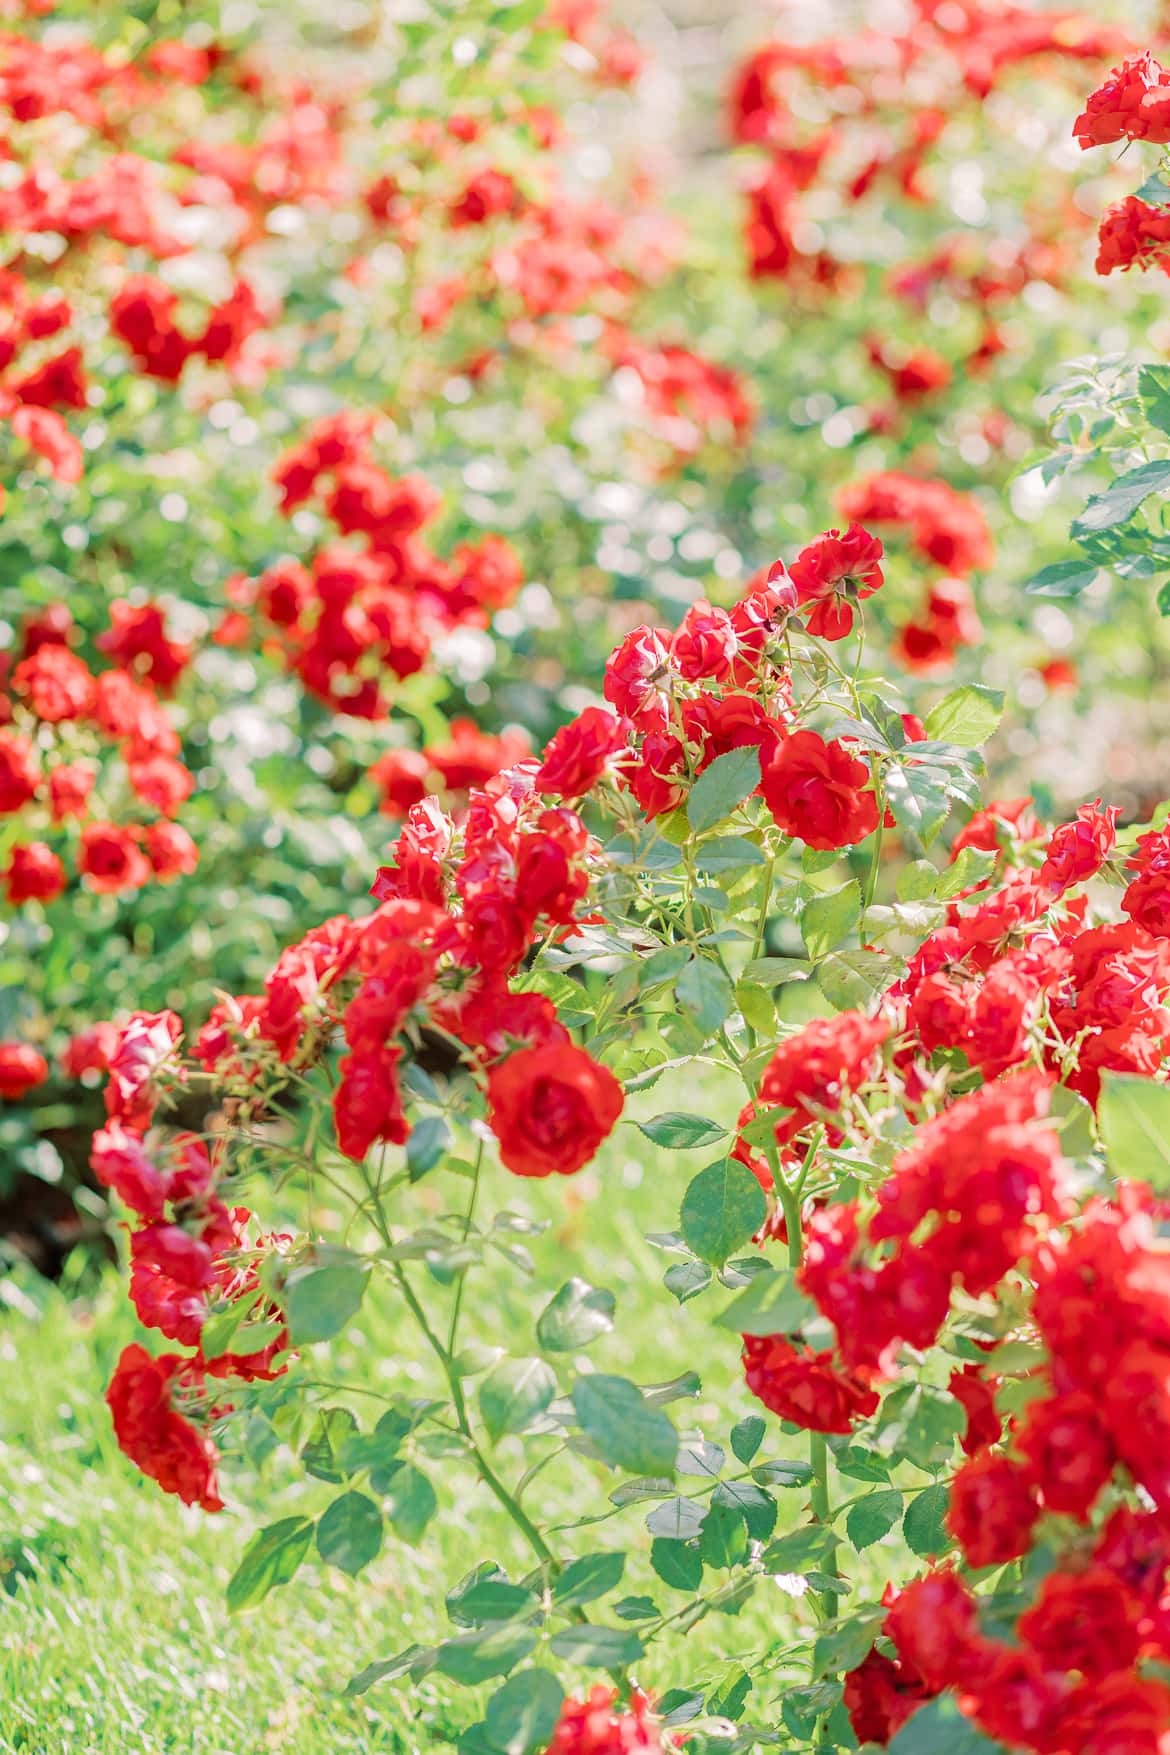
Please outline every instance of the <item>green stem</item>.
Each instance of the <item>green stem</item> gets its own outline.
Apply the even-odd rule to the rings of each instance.
[[[810,1461],[813,1471],[810,1493],[811,1507],[815,1520],[827,1527],[831,1522],[832,1512],[828,1476],[828,1451],[825,1434],[812,1431],[810,1435]],[[822,1614],[826,1620],[834,1620],[836,1613],[836,1592],[826,1591],[821,1598]],[[839,1577],[835,1556],[831,1555],[823,1561],[823,1569],[828,1576],[834,1578]]]
[[[465,1245],[472,1226],[478,1197],[484,1152],[484,1142],[480,1138],[475,1159],[471,1192],[463,1225],[462,1240]],[[456,1350],[456,1339],[467,1269],[463,1268],[457,1279],[448,1331],[447,1352],[454,1357]]]

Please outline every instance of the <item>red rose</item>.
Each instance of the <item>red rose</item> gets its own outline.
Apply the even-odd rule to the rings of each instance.
[[[859,843],[878,827],[878,808],[875,794],[869,789],[870,773],[866,763],[852,756],[841,741],[827,742],[814,732],[805,730],[784,739],[764,767],[760,790],[780,830],[817,850],[829,850]]]
[[[164,883],[194,871],[198,864],[198,848],[187,831],[175,823],[164,821],[148,826],[144,834],[144,848],[155,878]]]
[[[65,869],[59,857],[43,841],[19,844],[13,848],[9,864],[4,874],[7,898],[14,906],[32,899],[44,901],[53,899],[64,889],[66,881]]]
[[[194,1362],[169,1353],[153,1359],[142,1347],[132,1343],[123,1350],[106,1393],[119,1446],[132,1461],[166,1491],[177,1495],[185,1504],[196,1504],[209,1512],[223,1509],[214,1474],[218,1456],[212,1443],[193,1423],[174,1410],[172,1400],[174,1388],[198,1384],[199,1368]]]
[[[680,674],[690,681],[707,680],[721,682],[728,678],[738,649],[736,633],[729,615],[700,599],[690,606],[674,636],[671,646],[671,657]]]
[[[376,1141],[403,1144],[411,1131],[402,1109],[397,1077],[397,1065],[401,1055],[401,1049],[385,1047],[351,1053],[340,1062],[341,1079],[335,1092],[333,1106],[338,1145],[342,1153],[360,1163]]]
[[[141,887],[150,880],[151,868],[140,847],[140,829],[107,823],[93,823],[82,829],[78,869],[88,879],[90,888],[99,893],[113,893]]]
[[[44,1057],[29,1044],[18,1042],[0,1042],[0,1100],[19,1101],[30,1090],[46,1080],[49,1072],[48,1064]]]
[[[488,1079],[489,1123],[499,1142],[501,1161],[516,1175],[539,1177],[572,1174],[585,1165],[614,1127],[622,1111],[624,1096],[617,1078],[581,1049],[573,1045],[524,1048],[493,1068]]]
[[[946,1519],[947,1528],[960,1546],[968,1565],[974,1568],[1003,1564],[1024,1554],[1030,1545],[1032,1529],[1041,1512],[1032,1471],[988,1450],[966,1462],[952,1479],[950,1507]]]
[[[535,789],[567,799],[576,799],[590,791],[606,770],[610,758],[626,747],[627,739],[621,722],[608,710],[598,707],[589,707],[555,734],[543,753],[542,764],[535,778]]]
[[[778,1335],[769,1337],[743,1336],[743,1359],[747,1388],[772,1412],[809,1430],[844,1434],[850,1431],[853,1421],[875,1412],[880,1398],[868,1383],[839,1364],[831,1351],[816,1351]]]
[[[852,523],[843,535],[835,529],[823,533],[799,553],[786,574],[781,564],[768,575],[768,582],[774,589],[781,608],[790,612],[810,607],[806,619],[807,632],[828,640],[838,640],[849,634],[853,625],[853,604],[875,593],[884,583],[880,565],[884,545],[857,523]]]

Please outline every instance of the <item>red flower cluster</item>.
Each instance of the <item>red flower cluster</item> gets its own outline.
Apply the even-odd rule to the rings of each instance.
[[[911,547],[925,560],[949,574],[960,577],[992,565],[993,550],[985,519],[975,501],[939,480],[929,480],[892,471],[861,479],[843,491],[838,502],[843,515],[869,525],[901,526]]]
[[[118,660],[118,667],[95,672],[70,646],[76,630],[65,605],[54,605],[25,623],[19,655],[0,697],[0,815],[20,815],[31,827],[57,833],[64,848],[69,823],[81,822],[76,868],[93,891],[113,893],[170,880],[195,868],[198,853],[188,833],[172,819],[194,788],[194,777],[178,758],[180,743],[155,689],[172,686],[190,654],[166,636],[162,612],[153,604],[135,607],[119,602],[112,606],[110,631],[98,637],[97,646]],[[16,843],[3,874],[6,898],[14,905],[55,899],[69,879],[63,857],[44,839]],[[141,824],[94,819],[99,765],[78,755],[84,748],[100,759],[108,742],[116,743],[137,808],[161,819]]]
[[[779,562],[768,574],[767,584],[775,590],[778,606],[791,612],[806,611],[805,624],[810,633],[829,640],[841,639],[852,631],[855,603],[874,594],[884,582],[880,564],[883,552],[881,541],[854,522],[844,534],[831,529],[802,550],[786,571]]]
[[[370,418],[344,413],[321,422],[281,460],[274,474],[285,512],[290,514],[317,492],[342,537],[360,536],[365,546],[354,549],[337,541],[318,549],[309,568],[294,560],[278,563],[250,585],[238,584],[229,637],[234,638],[241,609],[253,607],[268,635],[311,693],[341,712],[368,719],[384,717],[390,709],[385,679],[408,677],[423,667],[435,639],[462,625],[481,625],[515,596],[523,577],[518,559],[504,539],[489,535],[475,545],[464,544],[445,561],[426,546],[419,533],[438,511],[438,494],[419,476],[392,478],[369,453]]]
[[[268,322],[248,281],[239,281],[229,296],[211,308],[203,328],[194,336],[185,335],[177,320],[178,294],[163,282],[146,274],[129,277],[112,299],[109,312],[111,332],[126,346],[139,372],[172,384],[178,382],[189,359],[201,355],[207,362],[229,366],[237,361],[246,341]]]
[[[165,1490],[211,1513],[223,1509],[216,1480],[217,1453],[211,1440],[185,1409],[195,1410],[202,1387],[202,1375],[195,1363],[172,1353],[153,1358],[140,1346],[132,1344],[124,1348],[106,1393],[118,1443],[127,1456]]]
[[[421,750],[397,749],[388,751],[370,767],[369,777],[381,791],[381,811],[393,817],[405,817],[411,808],[431,795],[446,793],[449,806],[465,802],[468,792],[480,788],[501,771],[522,761],[531,751],[528,735],[519,729],[509,730],[498,736],[479,730],[472,719],[458,717],[451,722],[449,738],[445,742],[428,745]]]
[[[1123,139],[1136,140],[1141,139],[1163,144],[1170,142],[1170,75],[1148,51],[1124,61],[1087,99],[1085,108],[1073,124],[1073,134],[1084,150]]]
[[[1154,207],[1132,195],[1106,209],[1100,224],[1097,255],[1095,265],[1097,274],[1107,276],[1115,270],[1126,271],[1135,266],[1142,269],[1157,268],[1170,275],[1170,210]]]
[[[617,1689],[596,1683],[585,1697],[568,1696],[562,1705],[560,1717],[545,1755],[663,1755],[664,1747],[655,1724],[649,1698],[637,1690],[632,1691],[628,1707],[620,1706]]]

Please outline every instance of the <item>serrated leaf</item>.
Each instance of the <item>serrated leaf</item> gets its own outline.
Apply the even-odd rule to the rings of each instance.
[[[383,1533],[382,1515],[378,1506],[365,1494],[352,1490],[342,1495],[329,1506],[318,1522],[316,1530],[316,1546],[322,1560],[353,1576],[373,1560],[381,1548]]]
[[[452,1143],[453,1136],[446,1118],[440,1115],[425,1116],[416,1122],[406,1143],[406,1159],[410,1182],[417,1182],[440,1162]]]
[[[563,1285],[541,1312],[536,1327],[538,1341],[543,1351],[555,1353],[577,1351],[612,1329],[616,1301],[613,1293],[607,1289],[593,1287],[585,1280],[575,1277]]]
[[[744,1335],[767,1336],[776,1334],[789,1335],[796,1333],[803,1322],[816,1315],[816,1305],[801,1291],[791,1270],[773,1270],[766,1274],[757,1275],[743,1291],[715,1319],[716,1326]]]
[[[320,1411],[311,1434],[301,1452],[301,1460],[308,1473],[321,1480],[333,1484],[339,1484],[351,1472],[344,1462],[345,1450],[357,1434],[357,1422],[350,1410],[335,1408]]]
[[[663,1113],[637,1125],[640,1131],[655,1144],[665,1149],[686,1150],[712,1145],[725,1136],[728,1130],[723,1126],[705,1117],[689,1113],[672,1111]]]
[[[705,1564],[717,1569],[729,1569],[740,1564],[747,1557],[748,1541],[746,1524],[737,1507],[712,1504],[704,1517],[699,1538],[701,1555]]]
[[[644,1654],[644,1646],[638,1634],[631,1630],[584,1623],[561,1629],[550,1638],[549,1647],[555,1656],[586,1667],[615,1668],[636,1662]]]
[[[506,1675],[527,1657],[537,1643],[538,1633],[536,1628],[524,1622],[495,1623],[479,1630],[443,1642],[438,1649],[437,1667],[444,1674],[465,1685],[474,1686],[498,1676]]]
[[[860,1499],[851,1507],[846,1516],[846,1533],[855,1549],[860,1552],[877,1542],[895,1527],[903,1513],[903,1498],[901,1492],[894,1488],[879,1490]]]
[[[889,1755],[950,1755],[1008,1755],[1003,1745],[993,1742],[983,1735],[960,1710],[953,1695],[945,1693],[918,1708],[888,1744]]]
[[[800,918],[801,933],[810,959],[817,962],[843,941],[855,928],[860,917],[861,889],[857,881],[851,879],[834,890],[813,896],[805,905]]]
[[[428,1647],[412,1644],[394,1657],[376,1661],[366,1666],[352,1677],[346,1686],[345,1693],[352,1696],[363,1694],[378,1681],[396,1679],[407,1674],[418,1675],[433,1667],[438,1653],[438,1647]]]
[[[578,1605],[593,1601],[614,1589],[620,1582],[624,1571],[626,1556],[624,1552],[606,1552],[582,1557],[568,1564],[553,1585],[552,1600],[559,1607]]]
[[[716,838],[701,845],[695,860],[696,870],[707,875],[718,875],[730,871],[762,866],[766,863],[765,856],[754,842],[742,836],[727,836]]]
[[[757,1541],[765,1541],[772,1535],[777,1519],[777,1507],[773,1498],[759,1487],[743,1481],[720,1481],[714,1490],[711,1503],[734,1507],[744,1519],[750,1537]]]
[[[708,1713],[734,1722],[741,1716],[748,1696],[753,1687],[753,1678],[739,1663],[733,1664],[722,1680],[707,1697],[705,1705]]]
[[[712,1270],[705,1262],[692,1260],[673,1264],[664,1275],[664,1286],[681,1304],[702,1292],[712,1281]]]
[[[697,1537],[700,1531],[705,1513],[705,1507],[679,1495],[663,1502],[647,1515],[646,1528],[652,1536],[665,1538],[679,1542],[686,1542]]]
[[[676,985],[676,998],[705,1037],[714,1035],[726,1020],[734,1005],[734,992],[731,983],[721,967],[711,958],[696,956],[683,968]]]
[[[958,745],[965,748],[977,748],[993,735],[1001,720],[1004,703],[1003,693],[980,685],[970,684],[954,690],[932,709],[925,722],[925,730],[929,739]]]
[[[698,1590],[702,1580],[703,1560],[699,1550],[686,1542],[667,1536],[657,1536],[652,1540],[650,1557],[653,1570],[666,1585],[673,1589],[692,1594]]]
[[[667,1414],[647,1404],[639,1388],[624,1378],[602,1374],[579,1377],[572,1388],[572,1402],[581,1428],[607,1462],[639,1475],[666,1476],[673,1472],[678,1445],[677,1433]]]
[[[1122,525],[1132,517],[1151,494],[1164,492],[1170,485],[1170,460],[1158,460],[1141,464],[1116,478],[1106,490],[1090,499],[1081,514],[1071,525],[1070,533],[1074,540]]]
[[[907,965],[897,956],[864,950],[851,950],[846,952],[831,952],[819,965],[816,972],[817,982],[825,996],[837,1010],[867,1009],[897,980],[905,973]]]
[[[1081,558],[1050,564],[1038,570],[1028,581],[1025,587],[1026,594],[1065,599],[1077,597],[1093,583],[1100,570],[1099,566]]]
[[[751,1171],[734,1159],[726,1159],[709,1166],[693,1179],[684,1195],[680,1216],[680,1229],[685,1240],[695,1254],[718,1268],[760,1229],[766,1219],[767,1205],[763,1191]]]
[[[699,775],[687,798],[686,813],[689,826],[695,834],[701,834],[723,820],[756,790],[761,776],[759,750],[753,746],[745,746],[720,755]]]
[[[354,1258],[353,1262],[333,1261],[294,1268],[287,1278],[281,1296],[293,1344],[297,1346],[312,1344],[333,1338],[350,1322],[360,1309],[367,1283],[367,1272]]]
[[[533,1358],[524,1360],[507,1360],[497,1365],[481,1383],[478,1393],[478,1402],[484,1424],[493,1443],[505,1434],[525,1431],[549,1407],[556,1393],[556,1379],[546,1361]]]
[[[1118,1177],[1142,1180],[1159,1189],[1170,1187],[1170,1086],[1140,1076],[1106,1071],[1102,1078],[1102,1090],[1098,1105],[1098,1122],[1113,1174]]]
[[[908,1504],[903,1521],[903,1537],[911,1552],[923,1559],[942,1555],[951,1545],[951,1539],[946,1529],[944,1520],[949,1504],[949,1489],[945,1483],[939,1483],[914,1495]]]
[[[377,1483],[386,1500],[387,1514],[396,1533],[409,1544],[417,1543],[437,1509],[437,1499],[433,1486],[424,1472],[411,1462],[401,1461],[380,1472]]]
[[[762,1416],[752,1414],[740,1420],[733,1428],[730,1435],[731,1448],[736,1458],[745,1465],[750,1463],[757,1452],[765,1434],[766,1424]]]
[[[303,1516],[292,1516],[262,1529],[250,1542],[227,1586],[226,1599],[228,1610],[232,1613],[255,1606],[276,1586],[286,1583],[295,1575],[311,1544],[314,1526],[312,1520]]]
[[[563,1688],[549,1671],[531,1668],[513,1674],[487,1703],[484,1724],[493,1746],[505,1755],[530,1755],[531,1751],[545,1748],[551,1739],[559,1717],[563,1698]]]

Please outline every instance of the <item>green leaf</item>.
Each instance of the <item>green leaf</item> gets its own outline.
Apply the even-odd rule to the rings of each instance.
[[[678,1446],[677,1433],[668,1416],[647,1404],[639,1387],[624,1378],[601,1374],[579,1377],[572,1388],[572,1402],[581,1428],[607,1462],[636,1474],[665,1477],[673,1474]]]
[[[311,1434],[301,1452],[301,1460],[309,1474],[320,1480],[338,1485],[351,1472],[342,1462],[345,1448],[358,1433],[356,1418],[349,1410],[335,1408],[323,1410],[319,1413]]]
[[[525,1431],[549,1407],[556,1393],[556,1378],[546,1361],[533,1358],[524,1360],[506,1360],[496,1367],[481,1383],[478,1393],[479,1408],[492,1443],[505,1434]]]
[[[818,1523],[812,1523],[787,1533],[770,1544],[763,1554],[764,1569],[770,1574],[803,1574],[818,1567],[832,1555],[839,1543],[839,1538],[827,1527]]]
[[[708,1695],[705,1704],[706,1713],[735,1721],[741,1716],[748,1696],[753,1687],[753,1679],[740,1664],[736,1663],[731,1666],[723,1680]]]
[[[762,866],[766,863],[765,856],[754,842],[742,836],[727,836],[716,838],[703,844],[698,853],[695,862],[696,870],[704,874],[715,876],[730,871]]]
[[[954,690],[932,709],[924,723],[928,739],[976,749],[994,734],[1001,720],[1004,703],[1003,693],[980,685],[970,684]]]
[[[1119,1177],[1145,1180],[1158,1189],[1170,1188],[1170,1087],[1141,1076],[1105,1071],[1102,1080],[1102,1090],[1098,1106],[1098,1122],[1113,1174]]]
[[[1077,597],[1093,583],[1101,568],[1097,565],[1082,558],[1049,564],[1042,568],[1029,579],[1025,587],[1027,594],[1063,599]]]
[[[969,846],[962,849],[955,860],[937,877],[936,892],[939,899],[946,900],[972,887],[989,875],[995,865],[997,856],[995,852]]]
[[[867,1656],[881,1628],[883,1614],[881,1610],[862,1613],[818,1634],[814,1644],[812,1671],[814,1679],[837,1674],[857,1667]]]
[[[726,1159],[710,1165],[692,1180],[683,1198],[680,1217],[680,1229],[685,1240],[695,1254],[715,1267],[720,1267],[760,1229],[766,1220],[767,1206],[763,1191],[752,1172],[736,1160]]]
[[[1151,494],[1163,492],[1170,484],[1170,460],[1158,460],[1142,464],[1116,478],[1108,489],[1090,499],[1080,516],[1071,526],[1070,533],[1074,540],[1122,525],[1132,517]]]
[[[494,1695],[487,1704],[484,1722],[489,1738],[504,1755],[530,1755],[531,1751],[545,1749],[550,1741],[560,1715],[563,1693],[561,1685],[550,1672],[535,1667],[515,1673]]]
[[[439,1163],[452,1144],[452,1132],[446,1118],[440,1115],[424,1116],[415,1124],[406,1142],[406,1160],[411,1183],[417,1182]]]
[[[725,1136],[728,1130],[721,1125],[702,1116],[684,1112],[665,1112],[644,1123],[637,1122],[638,1129],[653,1143],[665,1149],[686,1150],[712,1145]]]
[[[800,926],[805,946],[811,960],[818,961],[839,944],[854,930],[860,917],[861,890],[857,880],[850,880],[834,890],[815,895],[806,903],[800,918]]]
[[[560,1288],[538,1318],[536,1329],[539,1344],[544,1351],[552,1353],[578,1351],[613,1328],[615,1297],[610,1290],[592,1287],[585,1280],[575,1277]]]
[[[229,1613],[256,1606],[274,1587],[288,1582],[295,1575],[311,1544],[314,1526],[312,1520],[303,1516],[291,1516],[263,1529],[250,1542],[227,1586],[226,1600]]]
[[[748,1536],[745,1522],[738,1509],[724,1504],[713,1504],[704,1518],[700,1534],[700,1553],[704,1563],[717,1569],[729,1569],[742,1563],[748,1552]]]
[[[846,1516],[846,1530],[850,1541],[859,1553],[889,1533],[897,1524],[903,1513],[903,1498],[900,1490],[888,1488],[866,1495],[852,1506]]]
[[[1164,433],[1170,433],[1170,368],[1164,365],[1149,364],[1141,367],[1138,374],[1138,392],[1145,414],[1151,425]],[[1170,189],[1155,175],[1147,186],[1156,185],[1160,192],[1157,197],[1143,196],[1139,198],[1170,205]]]
[[[448,1611],[460,1626],[477,1626],[509,1620],[534,1612],[538,1601],[532,1591],[501,1576],[493,1575],[475,1579],[466,1590],[448,1596]]]
[[[362,1695],[378,1681],[396,1679],[411,1672],[417,1677],[433,1667],[437,1656],[437,1648],[412,1644],[394,1657],[373,1662],[354,1675],[346,1686],[345,1693],[349,1695]]]
[[[732,1507],[737,1510],[746,1524],[749,1536],[754,1540],[765,1541],[772,1535],[777,1519],[777,1506],[771,1495],[751,1483],[733,1480],[719,1482],[712,1493],[712,1504]]]
[[[687,822],[694,834],[701,834],[729,816],[733,810],[752,794],[759,784],[761,775],[759,751],[755,746],[745,746],[718,756],[697,779],[689,794],[686,809]]]
[[[567,1565],[553,1585],[552,1600],[559,1607],[584,1604],[592,1601],[614,1589],[622,1578],[626,1560],[625,1552],[606,1552],[581,1557]]]
[[[698,1537],[705,1513],[703,1507],[695,1502],[680,1496],[665,1500],[646,1516],[646,1527],[652,1536],[683,1543]]]
[[[712,1280],[712,1269],[705,1263],[694,1259],[674,1264],[666,1270],[663,1282],[665,1287],[681,1304],[705,1290]]]
[[[1150,205],[1157,206],[1170,204],[1170,187],[1164,181],[1157,170],[1143,182],[1136,192],[1136,198]],[[1166,368],[1143,367],[1139,375],[1139,389],[1145,402],[1146,394],[1142,387],[1142,381],[1148,373],[1159,371],[1165,372]]]
[[[730,1436],[731,1449],[736,1458],[745,1465],[749,1464],[757,1452],[765,1434],[766,1424],[762,1416],[752,1414],[740,1420],[732,1429]]]
[[[852,950],[845,952],[831,952],[818,966],[816,973],[817,982],[826,998],[837,1010],[868,1009],[906,970],[906,963],[897,956],[864,950]]]
[[[687,1011],[705,1037],[715,1034],[728,1017],[734,1002],[734,990],[722,968],[711,958],[695,957],[683,968],[676,985],[676,996],[680,1005]]]
[[[527,1657],[537,1643],[538,1629],[524,1622],[494,1623],[484,1628],[443,1642],[438,1650],[437,1667],[442,1673],[467,1686],[474,1686],[498,1676],[506,1675]]]
[[[791,1270],[773,1270],[754,1277],[747,1287],[715,1318],[715,1325],[738,1334],[755,1336],[790,1335],[798,1331],[802,1323],[816,1314],[816,1306],[800,1289]]]
[[[703,1559],[697,1548],[685,1542],[659,1535],[652,1540],[650,1557],[653,1570],[670,1588],[691,1594],[697,1591],[702,1581]]]
[[[896,822],[914,835],[926,846],[931,842],[948,815],[949,803],[945,787],[937,771],[923,766],[911,767],[889,766],[885,776],[886,796]]]
[[[334,1501],[319,1520],[316,1532],[316,1544],[319,1555],[326,1562],[351,1575],[355,1575],[374,1559],[381,1548],[383,1536],[382,1514],[376,1503],[365,1494],[351,1490]]]
[[[405,1541],[413,1545],[417,1543],[437,1509],[437,1499],[433,1486],[425,1473],[412,1463],[402,1460],[380,1474],[379,1484],[387,1502],[387,1514],[396,1533]]]
[[[941,1755],[944,1750],[946,1755],[1008,1755],[1003,1746],[988,1739],[963,1715],[952,1694],[943,1694],[918,1708],[888,1745],[889,1755]]]
[[[945,1483],[938,1483],[914,1495],[908,1504],[903,1521],[903,1537],[911,1552],[920,1558],[929,1558],[943,1554],[951,1545],[951,1539],[945,1527],[944,1521],[949,1502],[949,1489]]]
[[[632,1630],[583,1623],[560,1630],[549,1641],[550,1650],[558,1657],[585,1667],[618,1668],[635,1662],[645,1653],[641,1638]]]
[[[293,1345],[298,1347],[330,1339],[339,1333],[356,1315],[362,1303],[367,1283],[367,1272],[355,1259],[351,1261],[334,1261],[295,1268],[289,1275],[281,1294]]]

